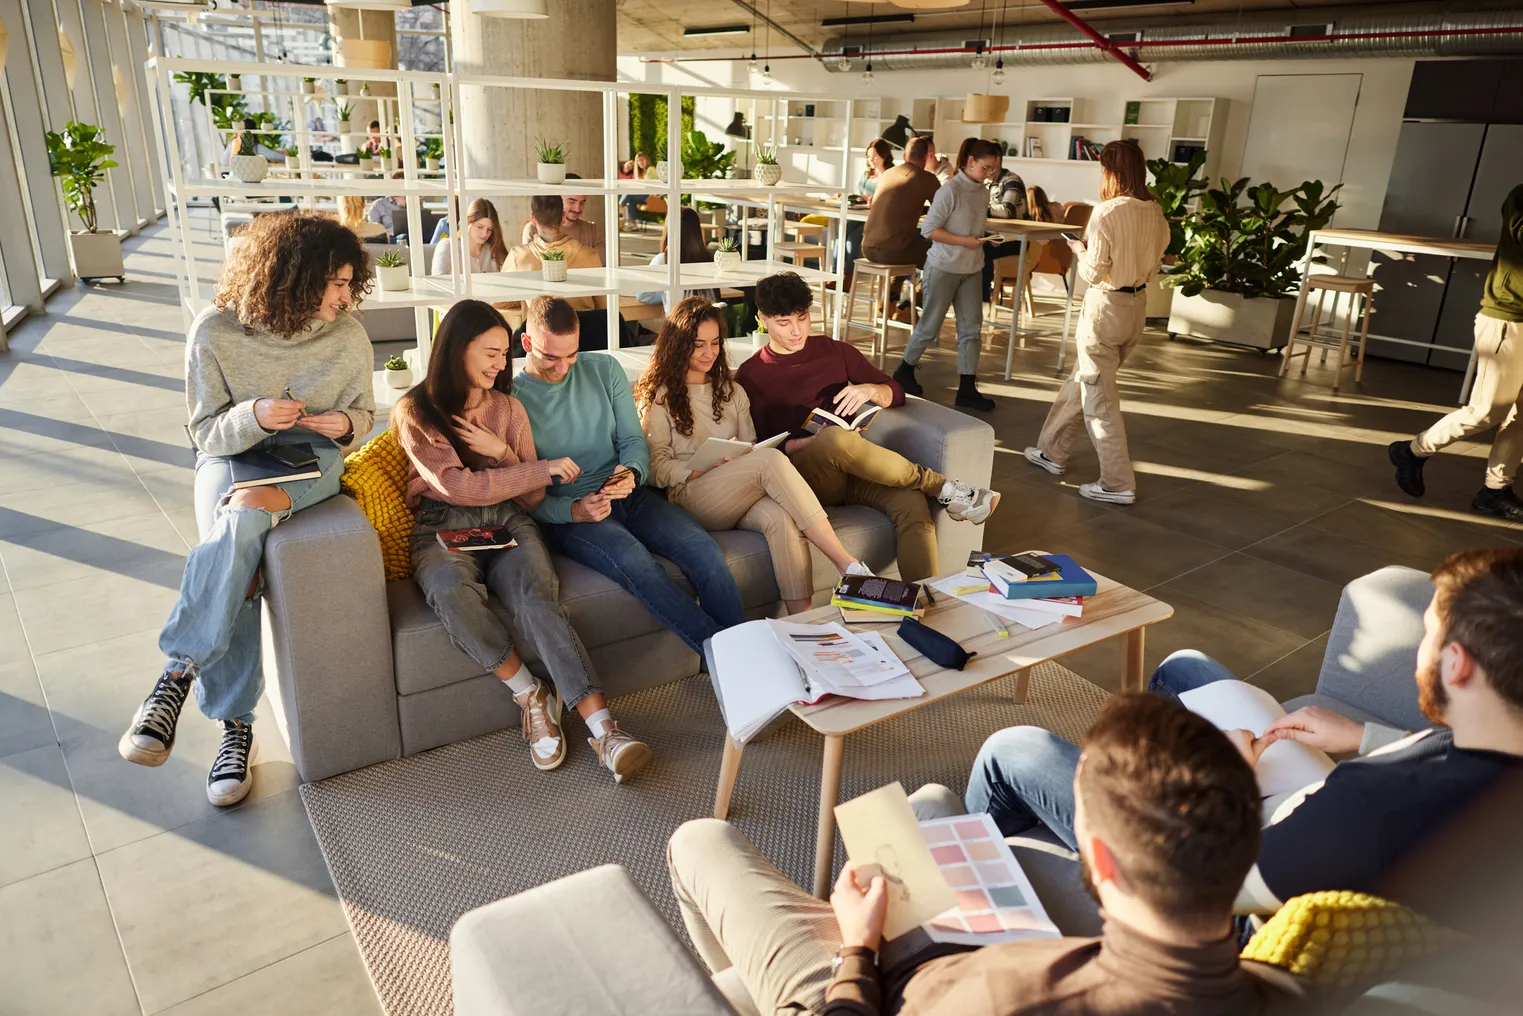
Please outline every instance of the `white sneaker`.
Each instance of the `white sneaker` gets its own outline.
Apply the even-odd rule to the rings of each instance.
[[[1055,475],[1064,475],[1065,467],[1059,465],[1052,460],[1038,447],[1031,446],[1024,449],[1023,455],[1027,461]]]
[[[537,681],[533,689],[513,697],[521,712],[521,730],[523,738],[530,745],[532,761],[537,770],[548,771],[557,768],[564,762],[566,755],[566,744],[560,722],[562,703],[558,690],[548,687],[543,681]]]
[[[1079,488],[1080,495],[1088,499],[1096,501],[1124,505],[1132,505],[1136,499],[1135,491],[1131,490],[1114,491],[1106,489],[1098,482],[1081,484]]]
[[[949,516],[956,521],[967,521],[980,525],[990,516],[1000,500],[1000,493],[988,488],[976,488],[957,480],[947,480],[938,499],[947,510]]]
[[[874,576],[872,570],[863,562],[859,560],[852,562],[848,565],[844,574],[848,576]]]
[[[601,765],[613,772],[616,783],[621,783],[638,773],[650,761],[651,751],[648,745],[622,732],[616,722],[611,722],[601,738],[588,738],[589,745],[593,747]]]

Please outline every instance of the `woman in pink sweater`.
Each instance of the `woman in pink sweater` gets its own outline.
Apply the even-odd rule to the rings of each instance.
[[[522,712],[522,728],[535,767],[546,771],[562,765],[567,750],[559,720],[563,703],[577,709],[592,734],[589,743],[619,783],[640,770],[650,758],[650,747],[622,732],[611,716],[588,655],[558,600],[558,584],[551,557],[529,512],[539,504],[549,483],[574,481],[582,470],[570,459],[538,460],[526,410],[511,394],[510,333],[502,314],[486,303],[469,299],[455,304],[438,326],[426,379],[403,396],[392,413],[392,425],[411,462],[407,502],[418,514],[410,545],[414,577],[456,645],[507,685]],[[445,549],[439,531],[500,526],[517,545],[498,550],[464,551]],[[552,690],[529,673],[514,645],[530,646],[555,683]],[[488,590],[510,611],[506,624],[487,602]]]

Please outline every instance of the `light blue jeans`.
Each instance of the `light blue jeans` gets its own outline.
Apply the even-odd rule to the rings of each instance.
[[[975,762],[964,802],[969,813],[989,812],[1004,835],[1017,835],[1041,822],[1071,849],[1077,850],[1074,822],[1074,779],[1081,748],[1049,730],[1023,725],[999,731],[984,743]],[[1180,693],[1218,681],[1236,679],[1225,666],[1196,650],[1180,650],[1161,662],[1151,678],[1148,691],[1177,700]]]
[[[917,323],[904,352],[903,359],[912,366],[918,364],[925,350],[937,340],[949,308],[955,308],[959,375],[976,375],[980,353],[983,305],[980,273],[961,274],[948,272],[929,266],[923,270],[922,283],[923,304]]]
[[[248,596],[270,529],[293,514],[338,494],[343,470],[343,452],[327,438],[297,427],[264,440],[257,448],[286,444],[307,444],[318,457],[322,477],[277,485],[290,497],[291,509],[275,513],[255,508],[230,507],[227,502],[233,492],[229,459],[198,453],[195,471],[195,506],[201,541],[187,557],[179,597],[160,636],[159,647],[170,661],[192,664],[198,675],[195,688],[201,710],[209,719],[253,721],[255,706],[262,693],[260,589]]]

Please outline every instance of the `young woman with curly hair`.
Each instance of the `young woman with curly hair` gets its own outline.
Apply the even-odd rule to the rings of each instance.
[[[118,744],[122,757],[150,767],[163,764],[173,748],[179,713],[193,686],[202,712],[222,727],[222,742],[208,779],[208,797],[216,806],[237,803],[250,789],[253,710],[263,690],[258,573],[266,536],[275,524],[338,493],[345,451],[368,432],[374,421],[373,356],[365,330],[349,312],[369,288],[373,276],[368,257],[355,234],[328,216],[296,213],[260,216],[227,258],[213,302],[193,322],[187,339],[186,386],[190,432],[196,446],[195,503],[201,541],[188,555],[178,599],[158,641],[168,663]],[[320,477],[241,489],[233,489],[230,459],[245,451],[297,447],[316,456]]]
[[[753,450],[703,472],[688,470],[687,463],[709,437],[755,442],[757,438],[747,395],[734,379],[724,350],[725,330],[721,310],[699,296],[682,300],[668,317],[654,345],[650,363],[634,390],[650,452],[650,484],[667,489],[669,501],[689,511],[710,533],[737,528],[762,533],[770,551],[782,600],[791,614],[809,608],[815,589],[807,538],[844,574],[871,574],[841,543],[818,499],[784,453],[775,448]]]

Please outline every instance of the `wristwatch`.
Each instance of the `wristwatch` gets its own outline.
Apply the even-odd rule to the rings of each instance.
[[[832,976],[834,977],[848,957],[865,957],[875,966],[877,962],[877,951],[864,946],[854,946],[842,945],[836,950],[832,963]]]

